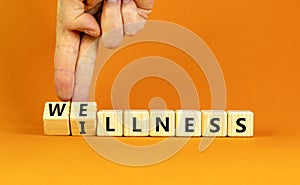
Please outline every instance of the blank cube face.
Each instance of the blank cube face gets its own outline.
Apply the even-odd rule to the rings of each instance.
[[[228,115],[228,136],[243,137],[249,137],[253,136],[253,122],[254,116],[253,112],[249,111],[227,111]]]
[[[96,120],[97,112],[97,106],[96,102],[73,102],[71,105],[70,122],[72,135],[96,135],[97,119]]]
[[[97,113],[98,118],[97,129],[97,136],[122,136],[123,134],[123,111],[121,110],[102,110]]]
[[[150,136],[175,136],[175,112],[172,110],[150,110]]]
[[[176,113],[176,136],[201,136],[201,112],[197,110],[177,110]]]
[[[124,112],[124,136],[148,136],[149,134],[149,114],[148,110],[127,110],[125,111]]]
[[[221,110],[205,110],[203,111],[202,112],[202,136],[215,137],[222,137],[227,135],[227,114],[225,111]]]
[[[70,135],[69,117],[70,107],[70,103],[68,102],[46,102],[45,104],[43,116],[44,130],[44,134],[47,135]]]

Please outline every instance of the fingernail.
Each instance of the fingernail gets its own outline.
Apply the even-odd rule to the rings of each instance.
[[[124,3],[128,3],[132,0],[125,0],[121,1]]]

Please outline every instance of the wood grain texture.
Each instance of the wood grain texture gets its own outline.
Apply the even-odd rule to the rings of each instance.
[[[97,124],[97,136],[122,136],[123,134],[123,111],[121,110],[99,110],[97,114],[98,119]]]
[[[43,118],[44,130],[44,134],[47,135],[70,135],[69,117],[70,111],[70,103],[68,102],[46,102],[44,108]]]
[[[150,110],[150,136],[175,136],[175,112],[172,110]]]
[[[222,137],[227,136],[227,114],[225,111],[221,110],[203,110],[201,111],[202,115],[202,136],[207,137]]]
[[[197,110],[177,110],[175,111],[176,115],[176,136],[180,137],[189,136],[201,136],[201,112]]]
[[[124,113],[124,136],[148,136],[149,134],[149,111],[147,110],[125,110]]]
[[[97,119],[97,103],[95,102],[72,102],[71,105],[70,122],[71,130],[71,134],[74,135],[92,135],[90,136],[96,135]]]
[[[229,110],[228,112],[227,110],[228,118],[228,136],[233,137],[250,137],[254,135],[253,131],[254,129],[254,113],[248,110]]]

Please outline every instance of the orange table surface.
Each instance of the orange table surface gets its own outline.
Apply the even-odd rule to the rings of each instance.
[[[126,166],[114,163],[102,157],[92,150],[82,137],[63,137],[43,136],[40,130],[28,127],[20,128],[3,126],[6,132],[1,131],[1,141],[0,145],[1,159],[1,177],[3,184],[97,184],[101,183],[122,184],[126,183],[135,184],[171,184],[198,183],[216,184],[220,183],[227,184],[255,184],[267,184],[271,183],[278,184],[286,183],[297,184],[299,174],[300,156],[299,136],[257,136],[253,138],[217,138],[207,151],[199,152],[198,149],[200,138],[192,138],[187,145],[179,152],[168,160],[155,165],[140,167],[134,167]],[[154,142],[160,139],[152,138],[121,138],[120,140],[127,143],[136,144]],[[175,142],[179,138],[172,138]]]

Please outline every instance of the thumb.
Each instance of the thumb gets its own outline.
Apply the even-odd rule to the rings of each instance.
[[[83,32],[93,37],[99,37],[100,35],[100,27],[97,22],[96,20],[91,14],[87,13],[83,13],[77,17],[73,20],[67,23],[66,25],[67,29]]]

